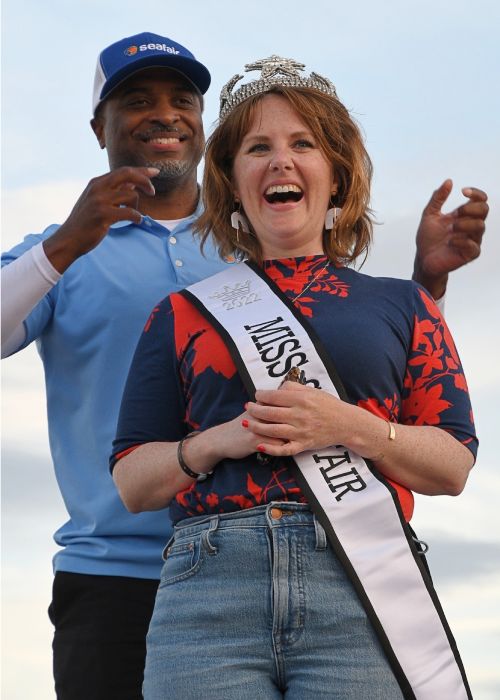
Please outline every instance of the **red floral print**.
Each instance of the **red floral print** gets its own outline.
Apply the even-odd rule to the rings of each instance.
[[[303,315],[310,318],[313,314],[310,305],[317,303],[317,299],[309,295],[323,292],[347,299],[350,285],[342,281],[328,270],[326,257],[306,257],[297,260],[293,259],[282,261],[280,268],[270,262],[266,268],[267,275],[277,283],[281,290],[287,294],[292,299]],[[304,290],[308,292],[307,296],[300,296]]]

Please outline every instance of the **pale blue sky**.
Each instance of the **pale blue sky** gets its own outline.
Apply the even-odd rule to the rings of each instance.
[[[500,340],[498,302],[500,295],[497,264],[500,254],[500,174],[499,5],[494,1],[430,0],[407,2],[264,1],[240,3],[233,1],[83,0],[4,0],[2,38],[3,249],[11,246],[26,233],[64,219],[88,179],[107,170],[107,162],[89,127],[92,84],[97,54],[106,44],[140,31],[154,31],[185,44],[211,69],[213,80],[204,111],[207,133],[216,117],[220,87],[247,62],[275,53],[298,59],[336,84],[339,95],[363,126],[375,168],[373,206],[383,226],[377,227],[375,248],[366,270],[375,274],[411,275],[414,235],[422,207],[435,187],[450,176],[455,183],[448,210],[462,201],[459,188],[474,184],[490,192],[491,211],[482,259],[451,277],[446,314],[467,372],[481,443],[477,465],[464,494],[457,499],[418,499],[415,525],[422,538],[430,540],[435,581],[467,668],[476,700],[499,698],[500,576],[497,503],[500,492],[497,443],[500,372],[497,357]],[[46,617],[51,585],[50,559],[55,549],[50,535],[66,516],[52,476],[47,444],[42,373],[33,347],[3,363],[3,666],[3,695],[6,700],[53,699],[50,660],[51,629]]]

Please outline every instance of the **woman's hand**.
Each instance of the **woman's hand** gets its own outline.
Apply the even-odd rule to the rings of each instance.
[[[179,491],[193,484],[193,479],[185,474],[180,467],[177,456],[178,442],[150,442],[139,446],[116,462],[113,477],[123,501],[128,510],[134,513],[151,510],[155,510],[166,507]],[[193,471],[199,474],[210,472],[223,459],[241,459],[258,451],[258,445],[265,440],[269,448],[275,449],[284,444],[282,439],[263,436],[246,429],[243,424],[249,421],[249,414],[245,412],[235,419],[201,432],[184,441],[182,451],[184,460]]]
[[[209,472],[216,464],[224,459],[241,459],[257,452],[260,445],[265,444],[273,448],[278,448],[284,445],[285,441],[279,438],[274,438],[249,429],[250,419],[249,413],[245,411],[235,419],[211,428],[183,443],[183,454],[186,462],[195,472],[204,473]]]
[[[445,430],[432,426],[396,425],[396,440],[390,440],[387,421],[362,408],[340,400],[324,391],[295,383],[287,382],[278,390],[256,392],[257,402],[246,404],[249,417],[247,430],[264,438],[258,449],[273,456],[292,456],[306,450],[318,450],[331,445],[343,445],[365,458],[373,460],[384,475],[412,490],[427,495],[458,495],[463,489],[474,460],[470,451]],[[270,442],[277,439],[285,441],[281,446]]]
[[[274,456],[287,456],[294,455],[306,450],[323,448],[333,444],[346,444],[346,439],[352,430],[352,422],[355,418],[355,413],[360,409],[340,400],[324,391],[288,381],[278,390],[261,390],[256,392],[256,403],[247,403],[248,421],[247,431],[263,439],[257,447],[262,451]],[[276,438],[282,443],[276,445]]]

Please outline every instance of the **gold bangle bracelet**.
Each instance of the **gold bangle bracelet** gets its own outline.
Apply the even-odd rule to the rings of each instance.
[[[393,423],[389,421],[387,421],[389,428],[389,432],[388,439],[392,441],[394,441],[396,437],[396,433],[395,428]]]

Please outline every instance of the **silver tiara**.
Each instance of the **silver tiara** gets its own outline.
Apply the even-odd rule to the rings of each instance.
[[[239,74],[234,75],[222,89],[220,96],[220,106],[219,119],[221,123],[237,105],[252,96],[266,92],[275,86],[292,87],[306,87],[313,88],[333,97],[337,97],[334,85],[326,78],[313,72],[308,77],[300,75],[298,71],[303,71],[306,65],[291,59],[274,55],[245,65],[245,72],[260,70],[261,74],[260,78],[240,86],[235,92],[231,92],[235,86],[244,76]]]

